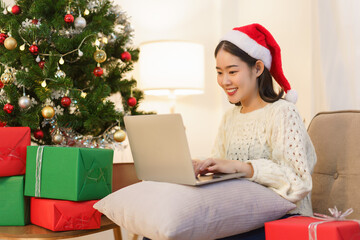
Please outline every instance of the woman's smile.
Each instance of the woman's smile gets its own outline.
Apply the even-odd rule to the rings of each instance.
[[[225,92],[230,96],[234,95],[237,91],[239,89],[237,88],[229,88],[225,89]]]

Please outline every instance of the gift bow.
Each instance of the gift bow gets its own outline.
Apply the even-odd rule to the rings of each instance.
[[[337,209],[336,205],[334,208],[330,208],[328,209],[331,214],[331,216],[323,214],[315,213],[314,212],[314,217],[315,215],[317,219],[323,220],[324,221],[315,222],[311,223],[308,227],[309,233],[309,240],[317,240],[317,227],[318,225],[326,222],[335,221],[346,221],[346,217],[353,213],[353,209],[351,208],[348,209],[343,213]],[[360,226],[360,222],[357,220],[347,220],[350,221],[355,221],[359,223]]]
[[[321,219],[328,220],[339,221],[343,220],[352,213],[353,213],[353,209],[351,208],[348,209],[343,213],[337,209],[336,205],[334,208],[330,208],[328,209],[331,214],[331,216],[323,214],[314,213],[314,216],[316,216],[320,218]]]

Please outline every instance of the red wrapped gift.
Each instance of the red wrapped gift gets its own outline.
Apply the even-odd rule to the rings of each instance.
[[[19,175],[24,175],[26,166],[26,147],[30,145],[31,141],[31,133],[29,127],[4,127],[0,129],[0,177]]]
[[[350,220],[336,221],[327,220],[309,217],[296,216],[285,219],[273,221],[265,223],[266,240],[304,240],[311,239],[309,236],[309,232],[313,231],[312,235],[317,237],[312,239],[322,240],[360,240],[360,227],[359,222]],[[316,231],[310,229],[310,223],[321,222],[316,227]]]
[[[101,213],[92,207],[99,200],[94,200],[88,201],[78,202],[63,200],[59,200],[39,198],[31,198],[30,209],[30,217],[31,223],[54,231],[66,231],[73,230],[92,229],[96,229],[100,228],[101,222]]]

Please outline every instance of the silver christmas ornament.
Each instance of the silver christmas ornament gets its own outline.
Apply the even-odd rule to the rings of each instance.
[[[21,98],[20,96],[18,103],[20,107],[20,108],[25,109],[29,108],[31,106],[31,102],[30,98],[26,96],[22,96]]]
[[[56,71],[55,76],[57,78],[65,78],[66,76],[65,72],[59,69],[59,70]]]
[[[39,56],[37,56],[36,61],[38,64],[41,60]]]
[[[52,141],[56,144],[60,144],[63,140],[63,136],[61,134],[57,133],[52,137]]]
[[[87,23],[86,22],[85,18],[84,18],[81,16],[77,17],[74,21],[74,25],[76,29],[81,29],[85,28]]]

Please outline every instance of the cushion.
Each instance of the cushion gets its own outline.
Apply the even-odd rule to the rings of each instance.
[[[314,212],[319,213],[328,214],[328,208],[336,206],[339,210],[344,211],[349,208],[353,208],[354,212],[349,218],[360,219],[360,192],[358,191],[360,179],[360,149],[359,145],[360,127],[360,111],[335,111],[333,112],[323,112],[316,115],[309,125],[308,132],[316,151],[317,159],[317,163],[314,169],[313,178],[312,203]]]
[[[133,233],[157,240],[168,239],[188,239],[206,240],[219,238],[246,232],[263,226],[265,222],[277,219],[296,207],[293,203],[286,200],[271,190],[256,183],[251,182],[245,179],[235,179],[196,187],[169,183],[148,181],[137,183],[112,193],[95,204],[94,208],[100,211],[115,223]]]

